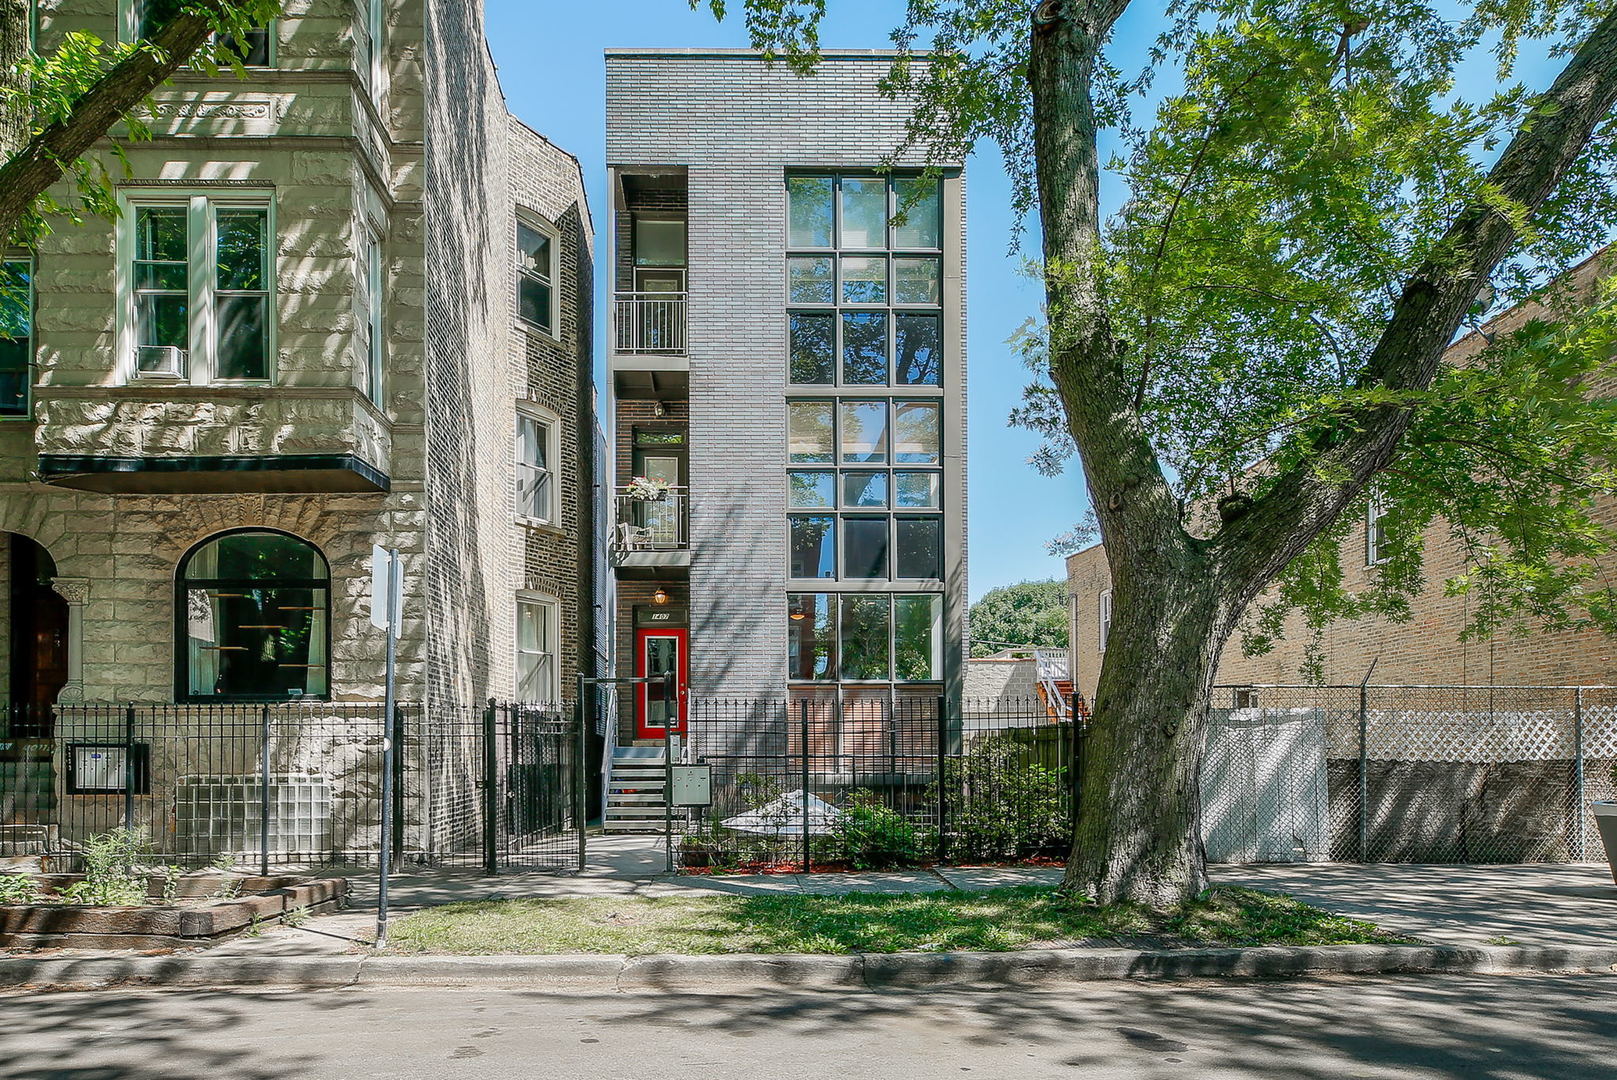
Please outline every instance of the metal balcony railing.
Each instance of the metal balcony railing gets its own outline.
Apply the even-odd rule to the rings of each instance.
[[[688,492],[682,487],[672,487],[659,498],[650,500],[636,497],[621,487],[614,496],[615,511],[612,547],[615,553],[643,551],[676,551],[689,549],[688,506]]]
[[[684,355],[686,351],[686,294],[682,292],[620,292],[615,295],[615,349],[618,353]]]

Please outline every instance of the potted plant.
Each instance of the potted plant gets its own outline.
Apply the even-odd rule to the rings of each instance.
[[[660,479],[635,475],[627,486],[626,491],[630,498],[637,501],[647,502],[662,501],[670,489],[670,484]]]
[[[1613,877],[1614,883],[1617,883],[1617,801],[1596,801],[1591,805]]]

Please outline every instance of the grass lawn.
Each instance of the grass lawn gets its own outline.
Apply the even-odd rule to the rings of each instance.
[[[1401,942],[1372,924],[1339,916],[1284,896],[1230,887],[1215,888],[1184,908],[1162,912],[1126,905],[1102,907],[1038,886],[1025,886],[982,892],[766,896],[601,897],[464,902],[428,909],[403,918],[390,932],[390,950],[399,953],[497,954],[601,953],[828,953],[1013,949],[1091,945],[1146,947],[1185,947],[1215,945],[1310,945]]]

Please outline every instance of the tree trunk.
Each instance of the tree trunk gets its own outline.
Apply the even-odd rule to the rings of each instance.
[[[29,92],[31,83],[22,63],[29,57],[33,0],[0,0],[0,81],[4,82],[0,89],[0,160],[7,160],[28,140],[31,117]]]
[[[1064,888],[1106,903],[1129,901],[1161,908],[1178,903],[1208,886],[1201,827],[1200,770],[1211,683],[1219,655],[1233,625],[1230,600],[1199,546],[1193,541],[1174,551],[1109,551],[1113,568],[1113,619],[1107,639],[1093,713],[1082,750],[1079,812]]]

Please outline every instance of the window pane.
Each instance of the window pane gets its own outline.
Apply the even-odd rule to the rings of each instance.
[[[899,258],[894,260],[895,302],[899,304],[917,304],[936,305],[941,302],[941,277],[940,260],[933,258]]]
[[[942,598],[935,595],[895,596],[895,678],[900,681],[929,681],[941,678],[941,622]]]
[[[879,257],[846,257],[841,260],[842,278],[842,302],[848,304],[883,304],[887,302],[887,259]]]
[[[887,403],[883,401],[871,402],[844,402],[841,407],[841,460],[845,463],[885,463],[887,459]]]
[[[272,533],[239,533],[221,537],[194,552],[182,569],[183,579],[192,584],[186,591],[186,630],[182,649],[186,671],[184,684],[191,695],[278,698],[327,693],[326,646],[329,600],[324,562],[310,545],[291,537]]]
[[[790,594],[788,598],[788,678],[794,680],[827,680],[836,678],[836,596],[822,593]]]
[[[790,402],[788,408],[789,440],[789,458],[792,463],[828,464],[833,462],[833,427],[831,402]]]
[[[941,372],[941,320],[937,315],[896,315],[896,349],[895,382],[910,385],[939,385]]]
[[[937,508],[940,504],[941,476],[935,472],[914,472],[900,471],[894,473],[895,505],[901,508]]]
[[[684,221],[646,219],[636,218],[634,222],[634,253],[636,266],[663,267],[683,267],[686,263],[686,225]]]
[[[183,292],[188,289],[188,266],[184,263],[156,262],[137,261],[134,266],[135,276],[135,289],[140,290],[163,290]]]
[[[884,680],[889,677],[890,610],[888,596],[845,595],[840,598],[841,630],[840,638],[841,676],[845,679]]]
[[[267,379],[267,312],[268,297],[263,295],[220,296],[216,305],[219,313],[217,376],[226,379]]]
[[[185,207],[140,207],[137,212],[136,245],[136,258],[142,260],[160,260],[184,263],[188,260],[187,211]]]
[[[188,348],[188,304],[184,295],[142,295],[137,297],[137,332],[138,344],[144,346],[172,346],[182,349]]]
[[[878,249],[886,247],[887,203],[887,182],[883,179],[846,179],[842,180],[840,247],[854,249]]]
[[[26,261],[11,261],[0,264],[0,416],[26,415],[31,374],[31,267]]]
[[[883,517],[847,517],[843,519],[844,547],[844,569],[846,578],[875,578],[884,579],[888,577],[888,540],[889,518]]]
[[[266,288],[265,258],[267,214],[264,210],[222,209],[217,212],[216,236],[217,242],[217,286],[225,290],[260,290]]]
[[[788,260],[789,278],[789,299],[792,304],[831,304],[834,299],[832,260],[828,258],[793,258]]]
[[[843,505],[847,507],[887,507],[887,472],[875,472],[857,471],[845,473],[843,477]]]
[[[233,37],[223,37],[220,42],[239,56],[243,65],[259,67],[268,66],[270,62],[270,35],[267,27],[256,27],[251,29],[239,40]]]
[[[180,13],[181,0],[137,0],[138,7],[137,26],[140,37],[150,37]]]
[[[915,578],[936,579],[942,577],[942,522],[939,516],[922,517],[899,517],[896,521],[896,576],[900,578]]]
[[[547,466],[547,426],[537,419],[523,414],[518,414],[519,460],[540,468]]]
[[[828,177],[792,177],[788,179],[789,221],[789,246],[814,248],[831,246],[833,180]]]
[[[526,275],[519,275],[518,317],[548,332],[553,330],[551,314],[551,286]]]
[[[831,384],[834,380],[833,316],[829,314],[794,314],[789,317],[789,381],[798,384]]]
[[[835,508],[835,474],[830,472],[809,471],[789,473],[788,505],[794,508]]]
[[[843,351],[843,381],[848,384],[865,385],[885,385],[887,381],[887,317],[885,313],[865,312],[843,312],[842,317]]]
[[[789,519],[790,545],[789,576],[793,578],[836,578],[835,543],[833,527],[835,518],[829,516],[790,515]]]
[[[517,228],[518,262],[520,269],[529,274],[535,275],[546,281],[550,281],[551,271],[550,239],[547,234],[518,221]]]
[[[901,463],[937,463],[940,458],[940,407],[934,403],[912,403],[896,404],[894,419],[895,448],[894,461]]]
[[[941,248],[941,201],[938,181],[919,178],[900,178],[895,184],[898,207],[906,219],[905,224],[896,227],[893,247],[898,248]],[[910,199],[918,200],[910,205]]]

